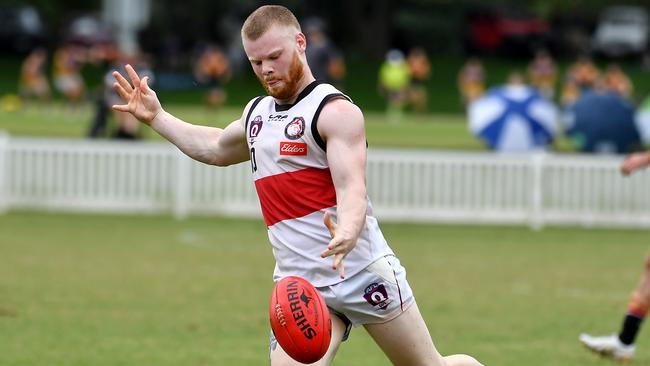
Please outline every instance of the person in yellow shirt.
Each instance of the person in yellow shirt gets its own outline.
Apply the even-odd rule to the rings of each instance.
[[[387,113],[390,122],[398,122],[401,118],[407,99],[408,88],[410,84],[411,78],[409,67],[402,52],[396,49],[392,49],[387,53],[386,58],[379,71],[379,80],[380,92],[387,98]]]
[[[45,65],[47,61],[47,54],[44,48],[36,48],[27,56],[22,65],[19,84],[19,92],[20,96],[27,99],[34,98],[40,101],[49,101],[51,96],[51,92],[48,80],[45,74]]]
[[[480,60],[473,57],[468,59],[460,71],[458,77],[458,87],[461,94],[462,102],[466,106],[479,97],[485,92],[485,75],[483,66]]]
[[[53,62],[53,70],[54,84],[58,91],[65,96],[68,102],[75,104],[81,103],[85,95],[85,84],[81,74],[81,69],[84,57],[83,50],[81,47],[71,44],[66,44],[55,51]]]
[[[630,79],[620,67],[618,64],[612,64],[608,66],[608,67],[602,77],[603,87],[610,91],[612,91],[627,99],[631,99],[633,95],[633,85]]]
[[[431,71],[431,67],[429,59],[424,49],[418,47],[411,50],[408,55],[407,60],[411,76],[411,81],[408,92],[408,101],[416,113],[425,113],[427,110],[428,94],[426,86],[426,82],[430,77]]]
[[[528,67],[528,75],[531,85],[537,89],[541,94],[550,100],[554,99],[555,89],[555,85],[557,81],[557,70],[555,62],[549,53],[545,50],[541,50],[536,53],[535,57]]]
[[[566,76],[564,84],[562,88],[562,93],[560,99],[563,105],[570,105],[576,102],[582,92],[594,89],[600,80],[600,72],[591,59],[584,57],[580,57],[569,69]]]

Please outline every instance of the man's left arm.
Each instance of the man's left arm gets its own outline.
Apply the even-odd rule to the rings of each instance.
[[[366,154],[366,144],[363,114],[357,106],[344,99],[336,99],[328,103],[323,109],[318,121],[318,131],[326,143],[328,162],[337,197],[337,223],[333,222],[329,214],[325,215],[324,221],[330,232],[332,238],[327,248],[321,255],[323,257],[334,256],[332,268],[338,269],[341,279],[345,276],[343,261],[345,257],[354,247],[365,223],[367,204],[367,196],[365,176]]]

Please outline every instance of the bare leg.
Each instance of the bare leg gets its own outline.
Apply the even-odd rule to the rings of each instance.
[[[479,362],[471,357],[464,355],[457,355],[446,357],[442,357],[435,347],[416,303],[413,303],[407,310],[396,318],[385,323],[364,325],[367,331],[388,357],[394,365],[403,366],[482,366]]]
[[[650,253],[648,253],[645,260],[645,265],[639,282],[632,296],[633,298],[637,298],[640,302],[647,307],[650,302]]]
[[[615,360],[621,362],[628,362],[633,359],[635,352],[635,347],[634,343],[637,335],[646,316],[650,307],[650,253],[645,258],[644,268],[638,283],[631,295],[628,304],[626,313],[622,323],[621,329],[618,335],[593,336],[585,333],[581,334],[579,338],[580,342],[588,349],[601,355]]]
[[[346,327],[342,320],[336,316],[332,314],[331,318],[332,322],[332,333],[331,342],[327,352],[322,359],[315,363],[311,364],[313,366],[327,366],[331,364],[342,341],[342,338],[345,331]],[[270,357],[272,366],[293,366],[304,365],[294,360],[277,344],[277,346],[271,350]]]
[[[467,365],[472,366],[477,365],[481,365],[477,360],[470,356],[466,355],[457,354],[455,355],[445,356],[444,358],[447,363],[447,365],[452,366],[463,366]]]

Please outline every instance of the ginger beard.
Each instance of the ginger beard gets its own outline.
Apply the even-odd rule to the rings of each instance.
[[[304,75],[304,71],[302,63],[298,55],[298,52],[294,52],[293,58],[289,67],[287,74],[283,76],[274,75],[273,73],[266,77],[262,76],[256,76],[268,94],[269,95],[281,101],[289,99],[296,94],[298,85]],[[266,83],[273,80],[280,80],[282,85],[279,85],[272,88]]]

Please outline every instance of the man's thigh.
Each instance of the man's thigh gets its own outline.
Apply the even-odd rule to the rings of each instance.
[[[446,363],[435,347],[432,341],[428,330],[415,301],[406,311],[389,321],[384,323],[363,325],[371,336],[388,357],[394,365],[445,365]]]

